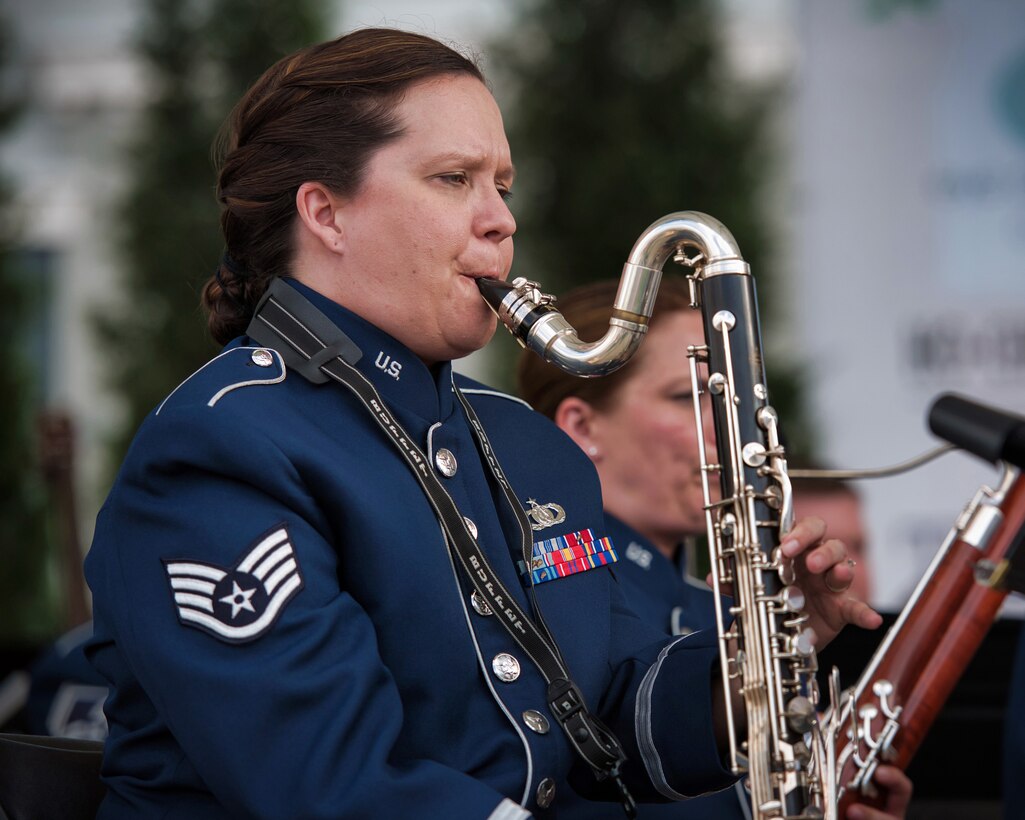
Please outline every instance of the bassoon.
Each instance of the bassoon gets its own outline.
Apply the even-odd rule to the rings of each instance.
[[[1018,467],[1002,461],[1001,474],[993,487],[983,485],[959,516],[903,609],[859,679],[843,699],[835,741],[840,817],[853,802],[880,805],[872,777],[880,762],[906,769],[956,684],[979,647],[1011,589],[1020,589],[1025,537],[1025,482]],[[934,431],[991,461],[1001,456],[1001,444],[1025,428],[1025,421],[949,395],[938,400],[929,419]],[[963,424],[954,412],[964,409],[977,414],[974,420],[965,415]]]

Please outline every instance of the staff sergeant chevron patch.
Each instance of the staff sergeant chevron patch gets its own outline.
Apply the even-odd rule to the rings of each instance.
[[[264,634],[275,622],[286,604],[303,586],[303,580],[286,527],[281,525],[262,536],[240,557],[233,567],[227,569],[198,561],[163,559],[180,622],[203,630],[227,642],[240,643],[252,641]]]

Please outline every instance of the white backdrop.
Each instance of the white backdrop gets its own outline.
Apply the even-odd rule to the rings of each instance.
[[[935,442],[924,423],[930,402],[942,391],[955,390],[1002,407],[1025,412],[1025,4],[1017,0],[952,0],[923,4],[892,3],[889,13],[867,0],[822,3],[806,0],[798,5],[796,114],[795,317],[802,357],[810,369],[813,405],[831,463],[848,467],[898,462]],[[899,609],[956,516],[978,485],[996,475],[988,465],[956,454],[903,478],[864,483],[877,606]]]

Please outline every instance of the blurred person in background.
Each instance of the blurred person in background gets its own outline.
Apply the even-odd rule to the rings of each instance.
[[[792,478],[795,513],[796,518],[816,517],[828,522],[830,534],[846,544],[850,560],[855,561],[858,569],[849,590],[850,594],[862,600],[872,601],[872,571],[867,549],[867,538],[863,515],[863,504],[860,494],[852,482],[834,478]]]
[[[31,683],[25,708],[26,731],[33,734],[101,741],[106,738],[107,726],[102,707],[108,693],[105,680],[85,659],[84,648],[92,633],[92,622],[89,621],[64,634],[41,654],[29,668]]]
[[[692,309],[685,281],[664,276],[659,288],[649,331],[632,360],[609,376],[591,379],[578,378],[524,350],[517,365],[517,393],[535,409],[554,420],[592,461],[600,477],[607,531],[621,550],[621,559],[612,570],[632,609],[652,626],[674,636],[716,629],[714,595],[707,585],[688,574],[696,542],[706,531],[699,451],[687,346],[705,343],[700,312]],[[556,305],[583,340],[596,340],[606,332],[619,281],[609,280],[579,287],[558,298]],[[683,803],[641,806],[639,818],[750,818],[749,802],[741,782],[732,788]],[[811,491],[796,506],[800,515],[816,515],[833,524],[823,513],[842,514],[841,535],[852,534],[861,545],[860,516],[850,517],[852,495],[831,488],[822,501]],[[910,801],[911,783],[899,769],[880,767],[878,781],[890,790],[886,812],[900,816]],[[615,817],[591,805],[577,804],[565,816],[577,818]],[[703,395],[706,447],[714,454],[711,406]],[[864,806],[853,806],[847,815],[856,820],[885,817],[886,813]],[[843,584],[852,596],[858,576],[848,564]]]

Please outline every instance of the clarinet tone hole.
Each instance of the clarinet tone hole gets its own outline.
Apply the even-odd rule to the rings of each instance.
[[[756,420],[763,429],[768,429],[778,423],[778,415],[772,406],[766,405],[758,409],[756,416]]]
[[[785,609],[791,612],[798,612],[804,609],[805,603],[805,597],[803,591],[797,586],[791,585],[784,588],[782,592],[782,602]]]
[[[725,328],[727,330],[732,330],[736,323],[736,317],[729,311],[725,310],[721,310],[714,315],[712,321],[712,325],[715,330],[720,332]]]
[[[745,464],[751,467],[760,467],[766,462],[766,448],[758,442],[750,442],[743,447],[742,456]]]
[[[805,629],[793,639],[793,649],[799,655],[806,658],[814,655],[814,642],[815,634],[813,629],[809,627]]]
[[[786,716],[788,723],[793,731],[802,734],[811,730],[814,724],[815,716],[815,707],[808,699],[802,696],[795,696],[786,704]]]

